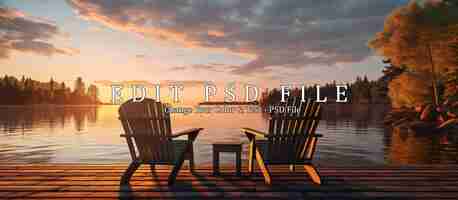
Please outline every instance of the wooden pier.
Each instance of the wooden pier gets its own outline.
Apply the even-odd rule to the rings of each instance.
[[[303,169],[299,168],[296,172],[290,173],[287,166],[280,166],[272,169],[272,185],[265,185],[263,177],[258,173],[252,176],[246,176],[246,171],[241,177],[235,176],[233,167],[221,166],[221,176],[214,176],[211,166],[199,168],[193,173],[183,168],[180,173],[174,186],[167,186],[167,179],[171,169],[164,167],[157,167],[153,174],[149,166],[142,166],[134,175],[131,181],[131,187],[120,187],[119,180],[127,165],[120,165],[42,164],[23,165],[17,164],[0,164],[0,199],[165,199],[256,199],[260,200],[273,199],[414,199],[458,199],[458,165],[411,166],[335,167],[319,166],[319,170],[323,181],[323,185],[314,185],[309,179]]]

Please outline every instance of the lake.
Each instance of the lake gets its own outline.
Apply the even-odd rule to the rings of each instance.
[[[118,136],[123,132],[119,121],[117,112],[118,106],[54,106],[16,107],[0,107],[0,162],[5,163],[92,163],[96,164],[125,163],[130,161],[130,157],[125,139]],[[456,139],[456,134],[441,134],[433,133],[426,135],[420,135],[387,128],[382,123],[384,114],[388,109],[383,105],[331,105],[325,105],[323,119],[319,125],[317,132],[325,136],[319,140],[315,161],[320,165],[381,165],[457,163],[458,145]],[[267,118],[260,113],[204,113],[180,114],[172,114],[172,129],[177,130],[194,127],[206,128],[198,137],[194,147],[197,164],[210,164],[212,157],[211,144],[217,142],[247,143],[246,136],[240,133],[240,127],[249,127],[263,130],[267,129]],[[233,163],[234,155],[222,155],[222,163]],[[247,158],[246,145],[244,146],[243,160]]]

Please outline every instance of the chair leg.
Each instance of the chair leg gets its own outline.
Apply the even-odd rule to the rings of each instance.
[[[248,172],[250,175],[252,174],[254,170],[254,166],[255,154],[256,150],[254,138],[250,138],[251,142],[250,140],[249,148],[248,165]]]
[[[154,180],[157,180],[158,179],[156,171],[156,168],[154,164],[150,164],[150,168],[151,174]]]
[[[241,148],[240,151],[236,152],[236,174],[237,176],[241,176],[241,173],[242,169],[241,171],[242,166],[241,159]]]
[[[293,164],[289,166],[290,173],[291,172],[295,172],[295,165]]]
[[[195,166],[194,159],[194,155],[192,147],[191,150],[189,154],[189,162],[190,172],[194,172]]]
[[[134,173],[139,167],[141,164],[138,162],[135,161],[131,162],[129,166],[124,173],[121,178],[120,183],[122,185],[129,184],[129,182],[131,178]]]
[[[216,176],[220,174],[219,165],[219,152],[214,149],[213,150],[213,175]]]
[[[270,173],[268,169],[265,164],[261,154],[258,148],[256,148],[256,158],[258,165],[259,166],[264,177],[265,183],[270,185],[271,183],[271,178]]]
[[[321,179],[318,172],[314,166],[310,164],[309,165],[305,165],[304,167],[310,177],[315,184],[321,185]]]
[[[180,154],[170,175],[169,174],[168,183],[169,186],[173,185],[176,179],[176,175],[177,176],[180,169],[183,164],[185,158],[187,154],[190,150],[192,147],[192,143],[188,142],[187,147],[186,145],[185,151]]]

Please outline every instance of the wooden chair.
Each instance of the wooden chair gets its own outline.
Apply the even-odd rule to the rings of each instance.
[[[145,99],[141,102],[134,102],[130,100],[122,104],[119,109],[119,118],[122,124],[125,133],[120,136],[126,138],[132,160],[130,165],[121,178],[121,185],[128,184],[131,177],[141,164],[150,164],[152,169],[157,165],[174,165],[173,169],[168,180],[169,185],[173,184],[180,169],[185,159],[189,160],[191,172],[194,168],[193,149],[193,143],[202,128],[196,128],[187,130],[172,134],[171,130],[170,113],[165,112],[166,106],[151,99]],[[188,140],[171,140],[177,137],[187,135]]]
[[[290,165],[290,171],[294,171],[296,165],[304,165],[305,169],[314,183],[321,184],[321,179],[315,167],[313,166],[312,161],[318,137],[322,136],[314,133],[317,127],[320,119],[321,105],[309,99],[305,103],[298,100],[291,100],[284,106],[296,106],[299,112],[284,114],[280,113],[272,114],[269,123],[269,129],[267,133],[248,128],[242,128],[242,132],[245,133],[249,140],[249,161],[248,172],[252,173],[254,169],[255,158],[263,174],[266,183],[271,185],[271,175],[267,166],[270,165]],[[258,140],[257,137],[265,139],[263,140]]]

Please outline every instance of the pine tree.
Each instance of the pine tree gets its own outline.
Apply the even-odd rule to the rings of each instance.
[[[49,103],[54,103],[55,101],[55,80],[54,82],[53,78],[51,78],[49,84]]]
[[[84,83],[82,78],[80,77],[78,77],[75,82],[74,92],[76,95],[81,97],[85,95],[85,83]]]
[[[98,92],[98,88],[94,85],[91,84],[88,89],[88,97],[89,97],[91,102],[89,102],[94,104],[98,102],[98,97],[97,99]]]

